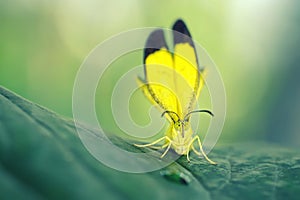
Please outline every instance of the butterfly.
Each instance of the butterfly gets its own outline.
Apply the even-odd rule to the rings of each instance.
[[[208,110],[194,110],[201,90],[204,85],[204,79],[206,71],[204,69],[200,69],[195,47],[189,31],[183,20],[179,19],[174,24],[172,28],[173,42],[173,52],[170,51],[165,39],[163,29],[155,29],[148,37],[144,50],[144,72],[145,78],[138,77],[137,81],[147,99],[162,112],[162,117],[165,116],[170,124],[169,128],[163,137],[151,143],[145,144],[134,144],[138,147],[150,147],[156,149],[165,149],[161,157],[162,159],[166,154],[171,148],[179,155],[186,155],[188,161],[190,161],[189,154],[191,150],[198,155],[203,155],[208,162],[212,164],[217,164],[208,158],[203,149],[199,135],[194,135],[191,126],[191,114],[198,112],[204,112],[213,116],[212,112]],[[196,147],[199,147],[198,151]]]

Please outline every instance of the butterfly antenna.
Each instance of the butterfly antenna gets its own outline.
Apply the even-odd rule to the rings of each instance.
[[[186,120],[189,116],[190,115],[194,113],[200,112],[198,113],[203,112],[210,114],[211,116],[215,116],[214,115],[210,110],[195,110],[193,111],[192,111],[187,114],[186,114],[184,119]]]
[[[167,110],[165,111],[161,114],[161,118],[162,117],[167,113],[168,114],[172,113],[170,114],[175,114],[179,120],[181,118],[179,116],[176,112]],[[173,117],[171,116],[170,116],[172,119],[175,124],[175,121]]]

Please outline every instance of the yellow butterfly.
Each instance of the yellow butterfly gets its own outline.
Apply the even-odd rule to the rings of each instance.
[[[207,161],[213,164],[217,164],[209,159],[203,150],[200,138],[197,134],[193,136],[190,120],[191,114],[197,112],[206,112],[213,116],[212,112],[208,110],[192,110],[194,109],[201,90],[204,84],[204,70],[200,70],[199,67],[195,47],[188,29],[182,20],[178,19],[174,24],[172,29],[174,46],[173,53],[170,52],[166,43],[162,29],[158,29],[152,32],[148,37],[144,51],[144,69],[145,79],[138,78],[138,82],[147,98],[162,111],[162,116],[166,116],[170,123],[170,127],[164,137],[148,144],[135,144],[135,146],[142,147],[150,147],[158,149],[166,149],[160,158],[165,156],[171,147],[178,155],[186,155],[190,162],[189,153],[191,149],[198,155],[203,155]],[[199,152],[194,145],[196,141],[199,146]],[[163,141],[165,142],[160,146],[155,145]]]

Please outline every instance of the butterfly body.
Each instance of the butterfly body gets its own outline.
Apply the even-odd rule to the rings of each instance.
[[[188,152],[188,147],[192,140],[193,131],[189,122],[183,122],[179,121],[174,124],[171,124],[168,132],[167,135],[170,139],[172,143],[172,150],[173,148],[175,152],[180,155],[186,155]]]
[[[190,122],[191,114],[197,112],[206,112],[213,115],[209,110],[194,110],[199,95],[204,83],[205,70],[199,68],[195,47],[190,34],[184,22],[179,19],[173,24],[173,34],[174,52],[170,52],[165,40],[162,29],[157,29],[150,34],[146,43],[144,53],[144,67],[145,79],[138,77],[138,83],[148,100],[160,110],[162,111],[162,116],[166,117],[170,124],[169,129],[163,137],[151,143],[143,145],[135,145],[139,147],[150,147],[158,149],[166,149],[161,157],[165,156],[169,149],[173,149],[178,155],[186,155],[189,161],[189,153],[191,149],[198,155],[203,155],[211,164],[216,164],[208,158],[204,152],[202,146],[199,136],[193,133]],[[200,148],[199,152],[194,145],[196,140]],[[156,145],[165,142],[160,146]]]

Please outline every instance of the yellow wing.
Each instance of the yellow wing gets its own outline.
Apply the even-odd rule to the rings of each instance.
[[[144,64],[145,80],[139,79],[139,83],[143,90],[145,95],[152,103],[157,104],[162,111],[168,110],[177,113],[182,120],[186,114],[194,108],[197,97],[199,96],[200,90],[203,85],[203,80],[200,75],[195,49],[189,33],[183,21],[181,20],[177,20],[173,27],[174,50],[174,54],[171,54],[167,46],[162,30],[160,29],[153,31],[148,38],[145,48],[144,55]],[[168,119],[173,121],[177,121],[178,117],[170,113]]]
[[[204,84],[203,71],[200,70],[195,47],[190,34],[185,24],[182,20],[177,20],[173,26],[173,32],[174,52],[173,56],[174,64],[174,69],[179,76],[175,76],[176,92],[177,96],[179,96],[179,102],[182,107],[182,115],[185,116],[186,114],[194,109],[197,99]]]
[[[152,103],[157,104],[162,111],[169,110],[178,113],[179,110],[181,110],[175,91],[175,85],[173,75],[174,72],[173,67],[174,66],[172,54],[169,51],[166,43],[164,38],[163,31],[160,29],[152,32],[148,38],[145,49],[144,54],[144,66],[145,80],[139,79],[139,84],[142,85],[142,88],[145,95]],[[176,121],[178,120],[175,115],[170,114],[168,118],[169,120]]]

